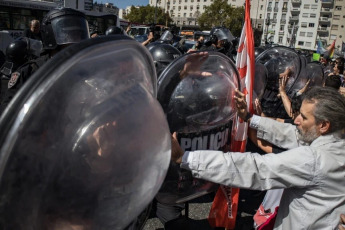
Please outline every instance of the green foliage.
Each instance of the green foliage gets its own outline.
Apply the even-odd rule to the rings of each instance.
[[[230,29],[230,30],[234,36],[240,36],[244,20],[244,7],[234,7],[227,3],[227,0],[215,0],[210,6],[206,7],[204,13],[198,18],[198,22],[202,30],[209,30],[215,26],[223,26]]]
[[[138,8],[132,6],[129,14],[124,17],[127,21],[145,24],[151,24],[154,22],[155,12],[155,7],[148,5],[146,6],[141,6]],[[156,24],[164,25],[168,24],[169,26],[173,21],[169,15],[169,14],[164,12],[164,9],[157,7],[156,16]]]

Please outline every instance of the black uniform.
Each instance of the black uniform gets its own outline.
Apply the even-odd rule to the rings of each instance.
[[[25,63],[19,67],[14,71],[12,73],[10,76],[4,74],[1,78],[1,88],[2,86],[0,98],[1,96],[0,107],[0,115],[4,111],[7,106],[15,95],[30,77],[34,72],[48,60],[48,55],[46,55],[41,57],[34,60],[31,60]]]

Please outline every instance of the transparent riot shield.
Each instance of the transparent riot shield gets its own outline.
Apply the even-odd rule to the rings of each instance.
[[[154,96],[156,79],[152,58],[146,49],[135,41],[125,36],[114,36],[91,39],[64,49],[36,72],[18,93],[7,108],[0,120],[0,229],[38,230],[53,229],[123,229],[151,202],[164,180],[170,160],[171,137],[164,113]]]
[[[171,132],[177,132],[178,140],[181,146],[184,151],[204,150],[221,150],[226,151],[229,147],[231,137],[230,133],[235,112],[233,97],[235,89],[239,87],[239,75],[233,62],[226,56],[218,52],[198,52],[185,55],[177,59],[168,66],[159,77],[158,91],[157,98],[161,104],[168,120],[169,126]],[[206,194],[217,189],[218,185],[198,179],[193,178],[190,172],[182,169],[178,165],[171,163],[167,176],[159,192],[156,197],[159,202],[164,203],[179,203],[187,201]]]
[[[294,83],[290,90],[290,95],[294,95],[296,93],[308,84],[306,88],[309,88],[313,86],[322,86],[322,85],[324,81],[324,73],[322,67],[319,63],[313,62],[305,65],[302,69],[300,75],[296,81]]]
[[[264,92],[261,99],[261,106],[263,111],[267,116],[271,117],[288,118],[283,105],[281,99],[277,96],[279,92],[279,75],[283,73],[288,70],[289,72],[289,78],[287,82],[286,88],[286,92],[289,94],[291,91],[294,84],[297,80],[300,75],[301,70],[303,66],[302,65],[300,57],[294,50],[286,47],[277,46],[267,49],[260,54],[256,59],[256,66],[260,66],[260,69],[267,69],[265,70],[256,71],[256,74],[267,74],[267,81]],[[264,77],[255,76],[255,79]]]

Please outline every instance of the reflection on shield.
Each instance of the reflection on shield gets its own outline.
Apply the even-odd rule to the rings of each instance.
[[[153,62],[147,50],[134,40],[120,35],[116,40],[108,37],[92,39],[72,46],[62,51],[33,75],[6,110],[0,121],[1,132],[0,139],[0,229],[102,229],[123,229],[149,204],[160,187],[166,174],[170,159],[171,137],[165,117],[160,105],[154,97],[156,84]],[[133,68],[124,71],[119,71],[124,60],[132,63]]]
[[[203,53],[194,53],[183,56],[171,63],[164,72],[160,75],[158,89],[158,99],[162,106],[167,118],[171,132],[177,132],[178,138],[180,145],[184,151],[205,150],[224,150],[229,147],[231,134],[232,120],[235,114],[234,103],[232,99],[236,88],[239,88],[239,75],[233,62],[226,56],[218,52],[209,52],[205,59],[201,58]],[[159,202],[171,204],[185,202],[206,194],[216,190],[218,185],[198,179],[193,178],[190,172],[185,170],[180,169],[179,165],[171,163],[167,176],[159,192],[156,197]],[[181,80],[181,72],[185,71],[185,74]]]

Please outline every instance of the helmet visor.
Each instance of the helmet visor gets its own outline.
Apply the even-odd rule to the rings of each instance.
[[[88,25],[87,21],[83,18],[72,16],[65,16],[63,17],[59,17],[55,19],[52,20],[52,26],[56,41],[57,44],[60,45],[73,43],[77,43],[88,38],[89,38],[89,32]]]

